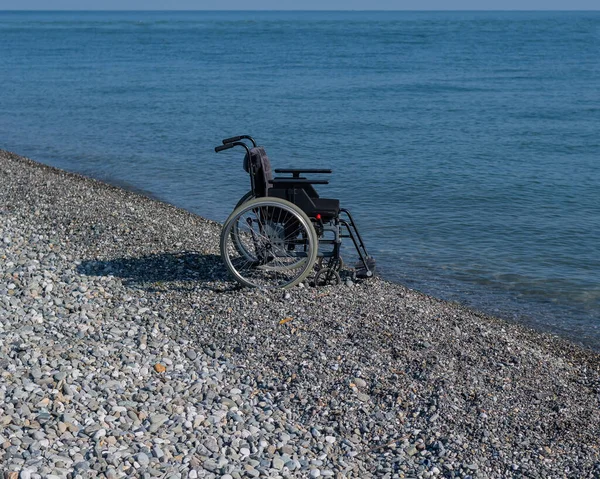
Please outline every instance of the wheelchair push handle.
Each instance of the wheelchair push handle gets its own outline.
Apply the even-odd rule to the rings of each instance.
[[[218,152],[229,149],[234,147],[236,145],[234,145],[230,143],[228,144],[226,144],[220,145],[214,148],[215,152],[219,153]]]
[[[251,136],[247,135],[239,135],[241,136],[236,136],[228,138],[222,140],[223,145],[231,143],[238,142],[244,139],[250,140],[255,148],[257,146],[256,142]]]
[[[245,148],[245,149],[248,154],[250,153],[250,149],[246,143],[239,141],[235,141],[237,142],[233,142],[222,145],[220,145],[214,148],[215,152],[217,153],[237,146],[241,146]]]

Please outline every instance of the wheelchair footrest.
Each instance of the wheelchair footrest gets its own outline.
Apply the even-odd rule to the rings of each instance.
[[[356,278],[368,278],[374,276],[376,269],[376,263],[374,257],[368,256],[364,262],[361,260],[358,261],[355,266]]]

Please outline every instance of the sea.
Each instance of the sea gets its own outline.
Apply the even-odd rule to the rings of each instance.
[[[0,12],[0,147],[48,164],[137,190],[214,220],[223,222],[249,186],[240,148],[215,154],[213,148],[229,135],[250,134],[265,146],[274,167],[333,168],[330,185],[320,187],[321,196],[336,198],[354,214],[381,277],[493,315],[557,334],[600,350],[600,12],[370,12],[247,12]],[[347,264],[358,259],[350,247],[343,252]]]

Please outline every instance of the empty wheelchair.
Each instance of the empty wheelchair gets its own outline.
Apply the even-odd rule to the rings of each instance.
[[[374,274],[375,262],[369,255],[349,211],[340,207],[339,200],[320,197],[313,186],[328,184],[327,180],[306,178],[306,174],[330,174],[330,169],[275,169],[275,173],[287,176],[273,177],[269,159],[263,147],[257,145],[254,139],[246,134],[222,140],[222,145],[215,147],[216,152],[240,146],[246,150],[243,166],[250,177],[251,190],[242,197],[224,224],[220,239],[221,254],[226,266],[234,278],[243,285],[265,289],[290,288],[300,283],[314,273],[314,285],[336,284],[340,282],[339,272],[343,266],[340,250],[343,238],[351,238],[360,259],[355,268],[355,275],[359,277],[370,277]]]

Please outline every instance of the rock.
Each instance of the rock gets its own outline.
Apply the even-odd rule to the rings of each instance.
[[[406,454],[409,456],[413,456],[418,453],[418,449],[413,445],[406,449]]]
[[[246,448],[240,448],[240,451],[239,451],[242,456],[249,456],[251,452],[250,449]]]
[[[280,470],[278,471],[282,470],[285,464],[283,460],[279,457],[278,458],[277,456],[272,459],[272,467],[275,469]]]
[[[163,456],[164,458],[164,453],[160,447],[158,446],[154,446],[152,450],[152,452],[153,456],[159,459],[161,459]]]
[[[208,459],[204,461],[203,465],[204,469],[205,469],[211,472],[216,472],[219,467],[217,463],[217,462],[212,459]]]
[[[249,465],[245,465],[247,466],[244,466],[246,476],[253,478],[259,477],[260,476],[260,472],[253,467]]]
[[[367,384],[366,383],[363,379],[359,378],[355,378],[351,381],[359,388],[366,388]]]
[[[150,463],[150,459],[149,458],[145,453],[141,452],[135,456],[135,460],[143,467],[147,467]]]
[[[75,463],[73,467],[78,473],[82,473],[90,469],[90,465],[89,462],[85,461],[81,461],[76,463]]]
[[[161,425],[168,421],[168,416],[163,414],[151,414],[149,417],[151,424],[156,425]]]
[[[369,401],[370,399],[369,395],[363,393],[357,392],[356,396],[360,401],[365,402]]]
[[[187,358],[193,361],[194,360],[197,358],[197,354],[196,351],[189,349],[186,353]]]
[[[212,452],[215,453],[219,452],[220,449],[217,440],[212,436],[207,438],[204,442],[204,446]]]

